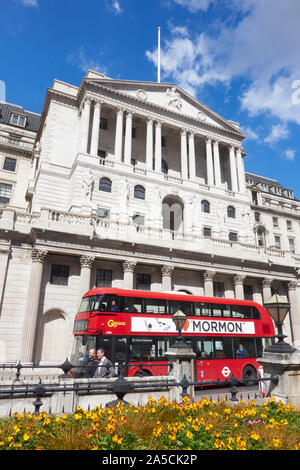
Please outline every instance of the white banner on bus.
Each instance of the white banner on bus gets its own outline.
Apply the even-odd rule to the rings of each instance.
[[[194,319],[188,319],[185,324],[182,332],[191,333],[213,334],[232,335],[232,334],[243,335],[255,334],[255,326],[254,322],[234,321],[226,319],[222,320]],[[172,318],[137,317],[132,317],[131,326],[132,332],[174,333],[176,333],[176,328]]]

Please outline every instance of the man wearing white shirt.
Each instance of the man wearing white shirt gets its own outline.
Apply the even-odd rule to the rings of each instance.
[[[97,350],[98,366],[95,372],[94,378],[114,377],[115,376],[115,372],[113,366],[111,362],[108,358],[105,357],[105,351],[101,348]]]

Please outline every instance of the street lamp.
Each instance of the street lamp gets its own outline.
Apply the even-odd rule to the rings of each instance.
[[[182,348],[187,348],[188,346],[185,342],[183,337],[182,336],[181,332],[184,325],[187,319],[187,317],[183,311],[179,310],[177,311],[176,311],[172,317],[172,319],[175,325],[178,332],[178,336],[175,343],[173,347]]]
[[[281,297],[276,293],[264,304],[265,307],[269,313],[276,325],[278,332],[276,336],[274,336],[278,338],[278,342],[270,346],[267,350],[267,352],[278,353],[291,353],[297,350],[283,340],[286,336],[283,332],[282,328],[284,320],[290,308],[290,304],[285,299]]]

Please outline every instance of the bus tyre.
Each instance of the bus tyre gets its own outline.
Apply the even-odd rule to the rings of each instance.
[[[152,374],[147,370],[142,369],[140,370],[133,376],[138,377],[145,377],[152,376]]]
[[[243,380],[246,380],[245,385],[255,385],[256,383],[257,377],[257,373],[255,369],[255,368],[250,365],[247,365],[243,370]]]

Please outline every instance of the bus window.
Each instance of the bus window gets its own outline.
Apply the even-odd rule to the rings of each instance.
[[[231,308],[231,316],[234,318],[253,318],[253,308],[250,306],[232,305]]]
[[[167,314],[167,301],[162,299],[144,299],[146,313],[161,314]]]
[[[139,298],[127,297],[125,301],[124,310],[124,312],[135,313],[142,313],[143,310],[142,305],[142,298]]]
[[[225,358],[225,355],[223,347],[223,340],[215,340],[215,358],[217,359],[221,359]]]
[[[230,317],[230,306],[225,305],[221,304],[213,304],[212,307],[212,316],[217,317]]]
[[[169,301],[169,314],[173,315],[179,310],[180,310],[186,314],[188,316],[193,315],[192,310],[192,305],[194,305],[190,302],[180,301]]]
[[[213,359],[214,355],[213,350],[214,352],[213,344],[213,340],[211,339],[206,338],[206,339],[201,338],[201,339],[196,338],[196,351],[195,349],[197,359]]]
[[[251,358],[257,357],[256,343],[255,338],[245,338],[242,337],[238,338],[234,338],[233,342],[234,344],[235,357],[241,357],[241,351],[243,352],[242,357]],[[242,347],[239,346],[241,345]]]
[[[106,296],[102,295],[95,295],[93,298],[93,303],[91,307],[91,310],[96,311],[108,311],[108,300]]]
[[[155,344],[152,338],[136,338],[132,337],[134,338],[130,338],[129,353],[129,360],[134,361],[143,361],[154,360],[156,359],[155,350]]]
[[[166,360],[166,359],[165,355],[170,346],[170,341],[169,339],[159,338],[161,337],[157,338],[157,360]]]
[[[209,304],[197,302],[195,302],[194,305],[194,309],[195,313],[194,314],[198,316],[211,316],[211,305]]]
[[[114,361],[120,363],[125,363],[126,361],[126,338],[120,337],[115,337],[115,348]]]
[[[91,310],[91,306],[93,302],[93,296],[88,296],[90,297],[84,297],[81,302],[78,312],[79,313],[83,312],[87,312]]]

